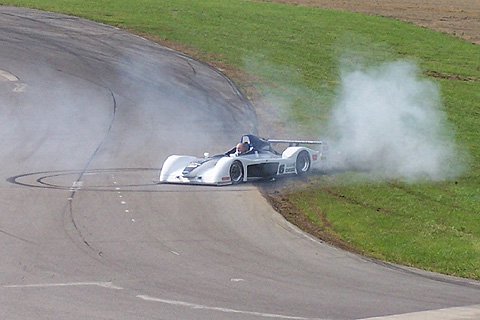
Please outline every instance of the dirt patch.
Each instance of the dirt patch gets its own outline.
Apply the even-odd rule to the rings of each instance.
[[[316,180],[319,173],[308,176],[294,176],[286,178],[279,178],[274,181],[262,180],[255,183],[263,195],[275,210],[281,214],[285,219],[309,234],[323,241],[341,249],[359,254],[363,254],[352,245],[340,239],[332,229],[330,223],[327,218],[325,211],[312,203],[311,206],[321,223],[321,225],[314,222],[293,204],[289,200],[289,193],[297,192],[301,192],[302,188],[307,189],[311,187],[318,187]]]
[[[457,36],[473,43],[480,44],[480,1],[476,0],[370,0],[258,0],[263,1],[285,3],[306,6],[312,6],[336,10],[353,11],[368,14],[395,18],[401,20],[410,22],[416,25],[425,27],[442,32]]]
[[[427,76],[431,76],[431,77],[444,79],[461,81],[468,82],[476,82],[480,81],[480,79],[475,77],[464,77],[457,75],[445,74],[435,71],[430,71],[426,73]]]

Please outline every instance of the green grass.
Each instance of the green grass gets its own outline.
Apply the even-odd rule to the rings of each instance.
[[[478,267],[480,262],[479,245],[478,203],[480,199],[478,192],[474,193],[470,186],[463,182],[447,182],[436,184],[428,184],[408,185],[397,182],[384,183],[364,182],[359,186],[336,183],[324,184],[319,188],[288,195],[315,221],[319,221],[318,213],[311,209],[317,206],[325,212],[333,230],[343,240],[352,244],[366,255],[411,266],[420,266],[425,269],[466,277],[479,278]]]
[[[295,121],[295,128],[301,132],[321,133],[329,111],[334,103],[340,76],[340,65],[348,69],[359,61],[366,66],[407,58],[418,63],[425,77],[433,72],[442,75],[445,79],[432,79],[440,85],[448,119],[451,123],[458,143],[470,155],[465,176],[452,181],[408,184],[400,181],[379,182],[362,181],[362,174],[350,172],[330,177],[316,178],[319,185],[306,191],[289,194],[289,199],[320,225],[317,209],[326,214],[334,233],[366,254],[386,260],[459,276],[480,279],[480,166],[480,47],[447,35],[395,20],[346,12],[338,12],[306,7],[236,0],[174,1],[146,0],[96,0],[35,0],[0,0],[0,4],[24,6],[74,15],[125,28],[129,30],[196,49],[196,56],[201,59],[218,61],[252,75],[253,84],[259,93],[273,97],[285,105],[287,115]],[[238,83],[243,84],[244,79],[237,78]],[[457,79],[470,79],[474,81],[462,81]]]

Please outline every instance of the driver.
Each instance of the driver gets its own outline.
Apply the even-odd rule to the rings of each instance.
[[[249,149],[249,145],[246,143],[238,143],[236,147],[236,151],[235,154],[236,156],[241,155],[247,153]]]

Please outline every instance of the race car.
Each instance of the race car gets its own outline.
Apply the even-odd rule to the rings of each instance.
[[[224,153],[211,156],[206,152],[203,158],[183,155],[170,155],[163,164],[158,181],[160,183],[173,183],[217,185],[236,184],[254,179],[296,174],[304,174],[310,171],[313,164],[327,160],[328,146],[325,142],[317,141],[283,140],[263,139],[251,134],[246,134],[241,137],[239,145]],[[272,148],[272,144],[288,144],[287,148],[280,154]],[[320,151],[301,146],[308,144],[320,145]]]

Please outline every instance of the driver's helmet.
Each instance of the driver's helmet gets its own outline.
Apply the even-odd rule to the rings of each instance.
[[[242,142],[244,143],[238,143],[236,147],[236,154],[239,155],[243,154],[249,151],[250,147],[248,143]]]

